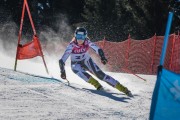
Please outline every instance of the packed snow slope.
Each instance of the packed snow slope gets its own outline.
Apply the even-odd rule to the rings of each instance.
[[[130,98],[103,82],[101,82],[105,88],[109,90],[108,92],[96,91],[93,87],[76,76],[71,71],[67,72],[68,80],[71,82],[69,87],[66,82],[58,78],[58,79],[62,81],[56,81],[56,79],[49,79],[45,77],[40,77],[33,75],[27,74],[20,72],[16,72],[10,69],[0,68],[0,116],[1,120],[101,120],[144,120],[148,119],[153,88],[157,76],[144,75],[140,75],[147,80],[146,82],[132,75],[119,73],[107,73],[115,78],[130,89],[134,95],[134,97]]]
[[[144,81],[130,74],[106,72],[109,76],[110,75],[116,79],[122,84],[129,88],[132,92],[134,96],[133,98],[130,98],[110,86],[104,82],[99,80],[102,85],[109,91],[105,92],[94,90],[94,87],[87,83],[77,76],[72,72],[67,61],[66,66],[67,79],[70,81],[70,86],[67,85],[66,81],[61,79],[59,72],[58,58],[44,56],[50,73],[51,74],[47,76],[41,57],[37,57],[33,59],[27,60],[18,61],[17,68],[17,72],[13,71],[15,59],[15,51],[11,54],[7,54],[1,50],[0,55],[0,120],[147,120],[149,117],[150,106],[152,94],[156,80],[156,76],[148,75],[139,75],[148,81]],[[57,79],[50,79],[45,77],[53,77]],[[43,77],[35,76],[39,75]]]

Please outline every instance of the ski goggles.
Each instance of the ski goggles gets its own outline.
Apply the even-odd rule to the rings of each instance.
[[[77,40],[85,40],[86,36],[86,35],[79,34],[75,34],[77,35],[75,36]]]

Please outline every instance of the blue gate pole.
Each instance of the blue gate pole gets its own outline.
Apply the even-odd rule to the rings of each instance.
[[[169,12],[167,26],[166,25],[166,30],[164,40],[162,51],[160,61],[160,66],[163,66],[164,64],[164,60],[166,55],[166,51],[168,42],[169,34],[172,22],[173,16],[173,12]]]
[[[160,66],[158,68],[157,79],[153,94],[151,104],[151,106],[149,120],[154,120],[154,116],[156,108],[157,101],[158,97],[158,93],[160,84],[160,80],[161,74],[160,76],[161,72],[160,73],[161,66],[165,65],[164,64],[164,61],[166,53],[167,46],[168,42],[169,34],[170,30],[173,17],[173,12],[169,12],[168,19],[166,27],[166,29],[163,45],[161,55],[160,62]]]

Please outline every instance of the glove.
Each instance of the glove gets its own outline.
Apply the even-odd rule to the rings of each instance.
[[[59,65],[61,73],[61,77],[62,79],[66,79],[66,75],[65,71],[64,66],[65,65],[62,59],[59,60]]]
[[[108,61],[105,57],[101,57],[101,62],[105,65]]]
[[[61,71],[61,77],[62,79],[66,79],[66,74],[64,70],[62,73]]]
[[[101,60],[101,61],[104,65],[108,62],[104,55],[104,53],[102,49],[99,49],[98,52],[99,56],[100,54]]]

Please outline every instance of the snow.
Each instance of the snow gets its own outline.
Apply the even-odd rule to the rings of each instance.
[[[106,88],[110,90],[108,92],[104,92],[95,90],[92,86],[84,81],[73,73],[72,72],[68,64],[66,64],[67,79],[70,81],[70,87],[65,80],[60,79],[59,72],[58,59],[53,60],[48,58],[45,58],[48,64],[47,65],[50,71],[51,75],[47,75],[40,56],[32,60],[23,60],[18,62],[17,72],[13,71],[15,59],[15,56],[11,55],[7,56],[0,52],[0,118],[2,120],[101,120],[147,120],[149,117],[150,107],[152,94],[156,80],[156,76],[152,75],[139,75],[148,81],[144,81],[133,75],[129,74],[106,72],[109,76],[110,75],[116,79],[121,83],[129,88],[132,92],[134,96],[133,98],[128,97],[122,93],[113,88],[107,84],[101,81],[99,82]],[[52,77],[56,78],[60,80],[60,82],[56,81],[53,79],[48,79],[41,77],[36,77],[32,75],[38,75],[46,77]]]

